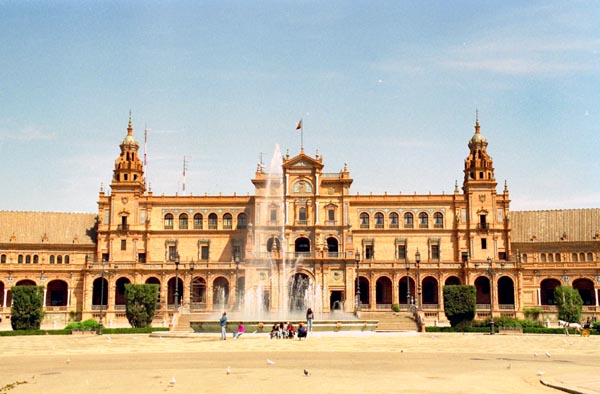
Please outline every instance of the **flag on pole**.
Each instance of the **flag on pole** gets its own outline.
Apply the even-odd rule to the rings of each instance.
[[[301,130],[302,128],[302,118],[298,123],[296,129],[297,130]]]

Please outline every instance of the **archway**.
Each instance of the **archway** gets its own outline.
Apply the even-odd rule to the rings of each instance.
[[[130,280],[129,279],[125,277],[120,277],[122,278],[117,279],[115,289],[115,308],[118,309],[123,309],[123,306],[124,308],[126,304],[125,289],[125,284],[129,284]]]
[[[167,285],[168,289],[167,299],[168,305],[175,305],[175,288],[176,278],[172,276],[169,280]],[[177,277],[177,289],[178,297],[177,303],[180,307],[183,294],[183,282],[181,277]]]
[[[201,277],[194,277],[192,281],[191,298],[192,308],[198,308],[205,307],[206,299],[206,280]]]
[[[280,241],[277,237],[273,236],[267,240],[267,252],[271,253],[274,250],[281,250],[281,246]]]
[[[229,302],[229,297],[230,289],[229,282],[226,278],[221,276],[217,278],[213,281],[213,308],[226,310]]]
[[[295,240],[295,252],[298,253],[309,253],[310,251],[310,241],[308,238],[304,237],[300,237]]]
[[[155,277],[149,277],[145,282],[145,284],[155,284],[159,286],[157,300],[157,309],[160,309],[161,302],[160,304],[161,298],[161,284],[159,279]]]
[[[383,309],[387,309],[387,306],[389,306],[390,310],[393,302],[392,287],[392,282],[390,278],[384,276],[377,279],[376,284],[376,304],[378,309],[380,305]]]
[[[583,302],[583,305],[589,305],[587,306],[595,305],[596,301],[594,285],[592,281],[586,278],[581,278],[573,281],[573,288],[578,290]]]
[[[288,310],[291,312],[300,311],[304,311],[311,305],[307,305],[307,303],[311,304],[310,299],[312,298],[310,293],[309,295],[310,280],[307,274],[301,273],[295,273],[288,281]]]
[[[514,284],[513,279],[507,276],[502,276],[498,281],[498,301],[499,305],[510,305],[514,308],[515,301]]]
[[[47,306],[68,306],[68,287],[67,283],[61,280],[53,280],[48,283],[47,288],[45,304]]]
[[[5,287],[4,283],[0,281],[0,306],[4,306],[4,291]],[[9,305],[8,303],[5,305]]]
[[[21,280],[16,283],[16,286],[36,286],[36,284],[33,280],[25,279],[23,280]]]
[[[338,241],[337,239],[333,237],[329,237],[326,241],[327,241],[328,255],[330,257],[338,257]]]
[[[456,276],[451,276],[447,278],[444,284],[445,286],[456,285],[461,285],[461,280]]]
[[[425,305],[438,305],[438,281],[433,277],[429,276],[424,278],[422,282],[422,303]]]
[[[360,305],[365,305],[368,307],[370,303],[369,280],[365,277],[359,277],[360,300]]]
[[[556,304],[554,297],[554,292],[556,288],[561,285],[559,280],[553,278],[549,278],[542,281],[540,285],[541,305],[552,305]]]
[[[407,304],[407,277],[405,276],[399,280],[399,304]],[[416,288],[415,281],[411,278],[409,276],[408,283],[410,293],[411,303],[415,296],[416,292],[415,291]]]
[[[490,305],[491,303],[490,282],[489,278],[484,276],[480,276],[475,280],[476,294],[476,304],[481,305]]]
[[[93,282],[92,301],[92,306],[102,307],[101,306],[106,307],[107,303],[108,295],[108,282],[106,278],[100,278],[96,278]],[[98,308],[92,308],[95,309],[100,309]]]

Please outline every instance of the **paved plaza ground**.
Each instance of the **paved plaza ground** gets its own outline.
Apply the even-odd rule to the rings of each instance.
[[[158,338],[142,335],[0,337],[0,394],[37,393],[53,394],[74,393],[315,393],[560,393],[555,389],[543,385],[539,380],[587,393],[600,393],[600,336],[520,335],[381,333],[341,333],[310,333],[307,341],[269,339],[268,335],[247,333],[237,340],[220,341],[217,334],[201,334],[172,338]]]

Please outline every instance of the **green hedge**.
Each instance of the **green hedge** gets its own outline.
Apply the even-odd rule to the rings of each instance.
[[[450,327],[426,327],[426,332],[441,332],[454,333],[458,332],[477,333],[489,333],[489,327],[474,326],[472,327],[465,327],[464,330],[462,329]],[[564,335],[564,328],[528,327],[523,328],[523,333],[530,334],[560,334]],[[590,330],[591,335],[599,335],[598,330]],[[578,335],[580,334],[574,330],[569,330],[569,334]],[[496,334],[498,331],[498,326],[495,329]]]
[[[38,335],[71,335],[75,329],[62,329],[60,330],[20,330],[4,331],[0,331],[0,336],[15,336]],[[164,327],[147,327],[143,328],[104,328],[103,331],[104,334],[142,334],[154,332],[159,331],[168,331],[168,328]]]

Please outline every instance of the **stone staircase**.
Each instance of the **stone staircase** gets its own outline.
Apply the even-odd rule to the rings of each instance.
[[[415,322],[411,313],[405,312],[382,311],[368,312],[360,311],[358,317],[362,320],[378,320],[378,324],[375,332],[414,331],[418,331],[418,324]]]

